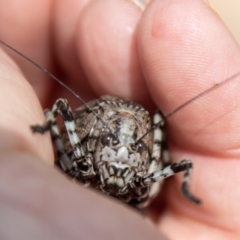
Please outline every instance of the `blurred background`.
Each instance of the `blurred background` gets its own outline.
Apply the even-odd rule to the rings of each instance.
[[[239,44],[240,44],[240,0],[204,0],[209,3],[212,8],[216,11],[228,27],[232,33],[235,37]]]

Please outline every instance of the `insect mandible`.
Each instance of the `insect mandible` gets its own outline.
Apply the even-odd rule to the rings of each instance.
[[[30,126],[33,132],[43,133],[50,131],[56,150],[56,164],[68,175],[84,184],[99,190],[105,194],[110,195],[137,208],[141,208],[146,207],[159,191],[161,187],[162,180],[171,176],[179,172],[184,172],[184,177],[182,183],[182,193],[189,200],[199,205],[202,202],[190,192],[189,187],[190,176],[193,168],[191,160],[185,159],[171,164],[166,146],[166,138],[164,126],[165,120],[198,98],[217,88],[235,78],[237,74],[210,88],[204,91],[180,106],[164,117],[159,111],[155,113],[152,121],[147,110],[137,103],[113,96],[104,96],[87,104],[72,90],[62,82],[46,70],[10,46],[0,40],[0,42],[29,61],[49,75],[77,97],[84,105],[73,112],[66,99],[58,99],[53,106],[52,110],[45,110],[46,124]],[[59,130],[56,119],[59,114],[61,114],[64,122],[63,128]]]

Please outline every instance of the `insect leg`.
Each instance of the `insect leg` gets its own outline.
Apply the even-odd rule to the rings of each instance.
[[[78,175],[77,170],[80,170],[82,175],[87,175],[91,177],[95,174],[92,162],[89,157],[85,157],[84,151],[83,151],[79,137],[78,137],[74,120],[71,109],[66,99],[58,99],[53,106],[52,111],[46,111],[45,115],[48,122],[42,126],[41,125],[31,126],[33,132],[45,133],[43,132],[50,130],[54,142],[57,149],[57,153],[60,164],[63,170],[67,172],[70,175],[75,177]],[[56,119],[59,113],[63,118],[65,127],[68,135],[69,141],[72,147],[73,151],[73,156],[74,154],[73,160],[69,158],[67,154],[65,153],[62,141],[61,141],[58,128],[56,124]]]
[[[182,192],[185,197],[191,201],[197,204],[200,204],[201,202],[199,199],[192,195],[190,191],[189,190],[189,186],[190,176],[193,168],[192,163],[190,160],[182,160],[182,161],[174,163],[168,166],[161,170],[158,170],[152,173],[148,174],[144,176],[140,179],[136,179],[136,181],[144,186],[150,185],[153,183],[165,178],[167,178],[179,172],[185,171],[184,172],[184,177],[182,185]]]
[[[164,137],[165,136],[165,132],[164,125],[165,125],[164,118],[163,114],[159,111],[158,111],[154,114],[153,121],[153,143],[151,151],[151,156],[149,168],[147,173],[149,174],[153,173],[159,169],[162,169],[165,164],[165,160],[163,159],[163,155],[165,156],[164,152],[168,150],[163,148],[163,145],[166,140]],[[152,183],[148,193],[146,197],[143,193],[143,195],[138,198],[140,199],[135,200],[135,205],[141,208],[147,206],[151,199],[152,199],[156,196],[160,189],[162,181],[157,181],[153,183]],[[146,184],[141,186],[141,184],[134,182],[137,184],[133,184],[133,188],[137,188],[142,195],[143,189],[144,188],[146,188]],[[140,174],[139,173],[136,178],[142,179],[140,178],[144,177]]]
[[[56,133],[56,121],[57,115],[60,113],[62,115],[69,139],[70,142],[73,148],[73,151],[76,159],[81,159],[84,155],[84,153],[81,148],[80,140],[77,134],[73,116],[72,111],[66,99],[61,99],[61,98],[57,100],[53,106],[52,110],[52,114],[50,114],[47,110],[48,114],[47,119],[47,123],[42,126],[40,125],[31,126],[32,131],[35,132],[43,133],[53,128],[54,128],[53,134],[54,133]],[[57,131],[58,133],[58,137],[59,135],[59,131]]]
[[[72,162],[66,153],[64,149],[62,141],[60,137],[59,130],[56,122],[56,118],[53,113],[53,112],[48,109],[47,108],[44,112],[46,120],[47,120],[45,124],[43,125],[37,125],[31,126],[31,128],[33,132],[37,132],[43,134],[47,131],[50,131],[52,139],[56,148],[57,157],[58,157],[61,167],[64,171],[70,171],[72,168]]]
[[[164,131],[164,119],[162,113],[158,111],[154,114],[153,119],[154,130],[153,133],[153,144],[151,154],[150,165],[148,169],[148,174],[150,174],[154,172],[159,169],[163,169],[164,162],[162,158],[163,148],[162,150]],[[148,197],[146,200],[147,205],[149,201],[155,197],[160,190],[162,182],[163,181],[157,181],[152,184],[149,192]]]
[[[164,131],[163,133],[164,121],[163,116],[160,112],[156,112],[153,118],[153,125],[157,126],[154,128],[153,135],[153,145],[151,155],[150,165],[148,171],[148,173],[151,173],[157,170],[158,169],[162,169],[163,165],[161,161],[160,162],[161,158],[163,137]]]
[[[53,106],[52,111],[54,117],[56,118],[59,113],[62,115],[64,122],[65,127],[67,131],[68,137],[72,147],[73,147],[73,152],[76,159],[79,159],[84,157],[84,153],[81,147],[80,139],[79,138],[77,134],[76,128],[71,108],[66,99],[61,99],[61,98],[57,100]]]

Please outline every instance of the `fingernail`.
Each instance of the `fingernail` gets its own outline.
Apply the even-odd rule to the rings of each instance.
[[[207,0],[203,0],[203,1],[207,6],[211,7],[210,2]]]
[[[147,5],[151,0],[130,0],[143,11],[144,11]]]

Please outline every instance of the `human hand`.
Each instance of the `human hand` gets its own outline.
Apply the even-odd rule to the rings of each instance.
[[[50,136],[33,135],[30,131],[29,125],[44,122],[42,110],[35,94],[16,66],[1,52],[0,59],[1,83],[0,106],[3,113],[0,120],[1,131],[0,192],[1,223],[0,227],[2,236],[9,239],[53,239],[136,239],[159,239],[157,228],[172,239],[238,239],[238,218],[239,214],[238,201],[238,135],[238,105],[239,99],[237,79],[190,104],[168,120],[168,129],[171,151],[174,161],[190,157],[194,163],[191,187],[192,192],[203,200],[203,206],[195,206],[181,196],[180,187],[182,176],[175,177],[168,181],[163,194],[164,210],[159,201],[155,201],[151,208],[151,216],[155,221],[155,229],[135,213],[123,206],[71,182],[51,167],[54,162]],[[1,22],[1,38],[45,67],[52,70],[86,99],[105,94],[113,94],[132,99],[142,103],[149,108],[153,105],[150,96],[158,107],[166,114],[199,93],[239,71],[239,47],[218,18],[205,4],[199,1],[154,1],[147,8],[143,15],[137,7],[128,1],[51,1],[47,0],[39,2],[21,1],[23,7],[12,11],[21,26],[9,30],[10,19]],[[53,100],[60,96],[69,99],[71,104],[77,106],[79,102],[24,60],[17,58],[39,97],[43,106],[51,107]],[[3,3],[1,17],[9,16],[6,3]],[[26,11],[22,16],[22,9]],[[19,39],[20,34],[25,37]]]

